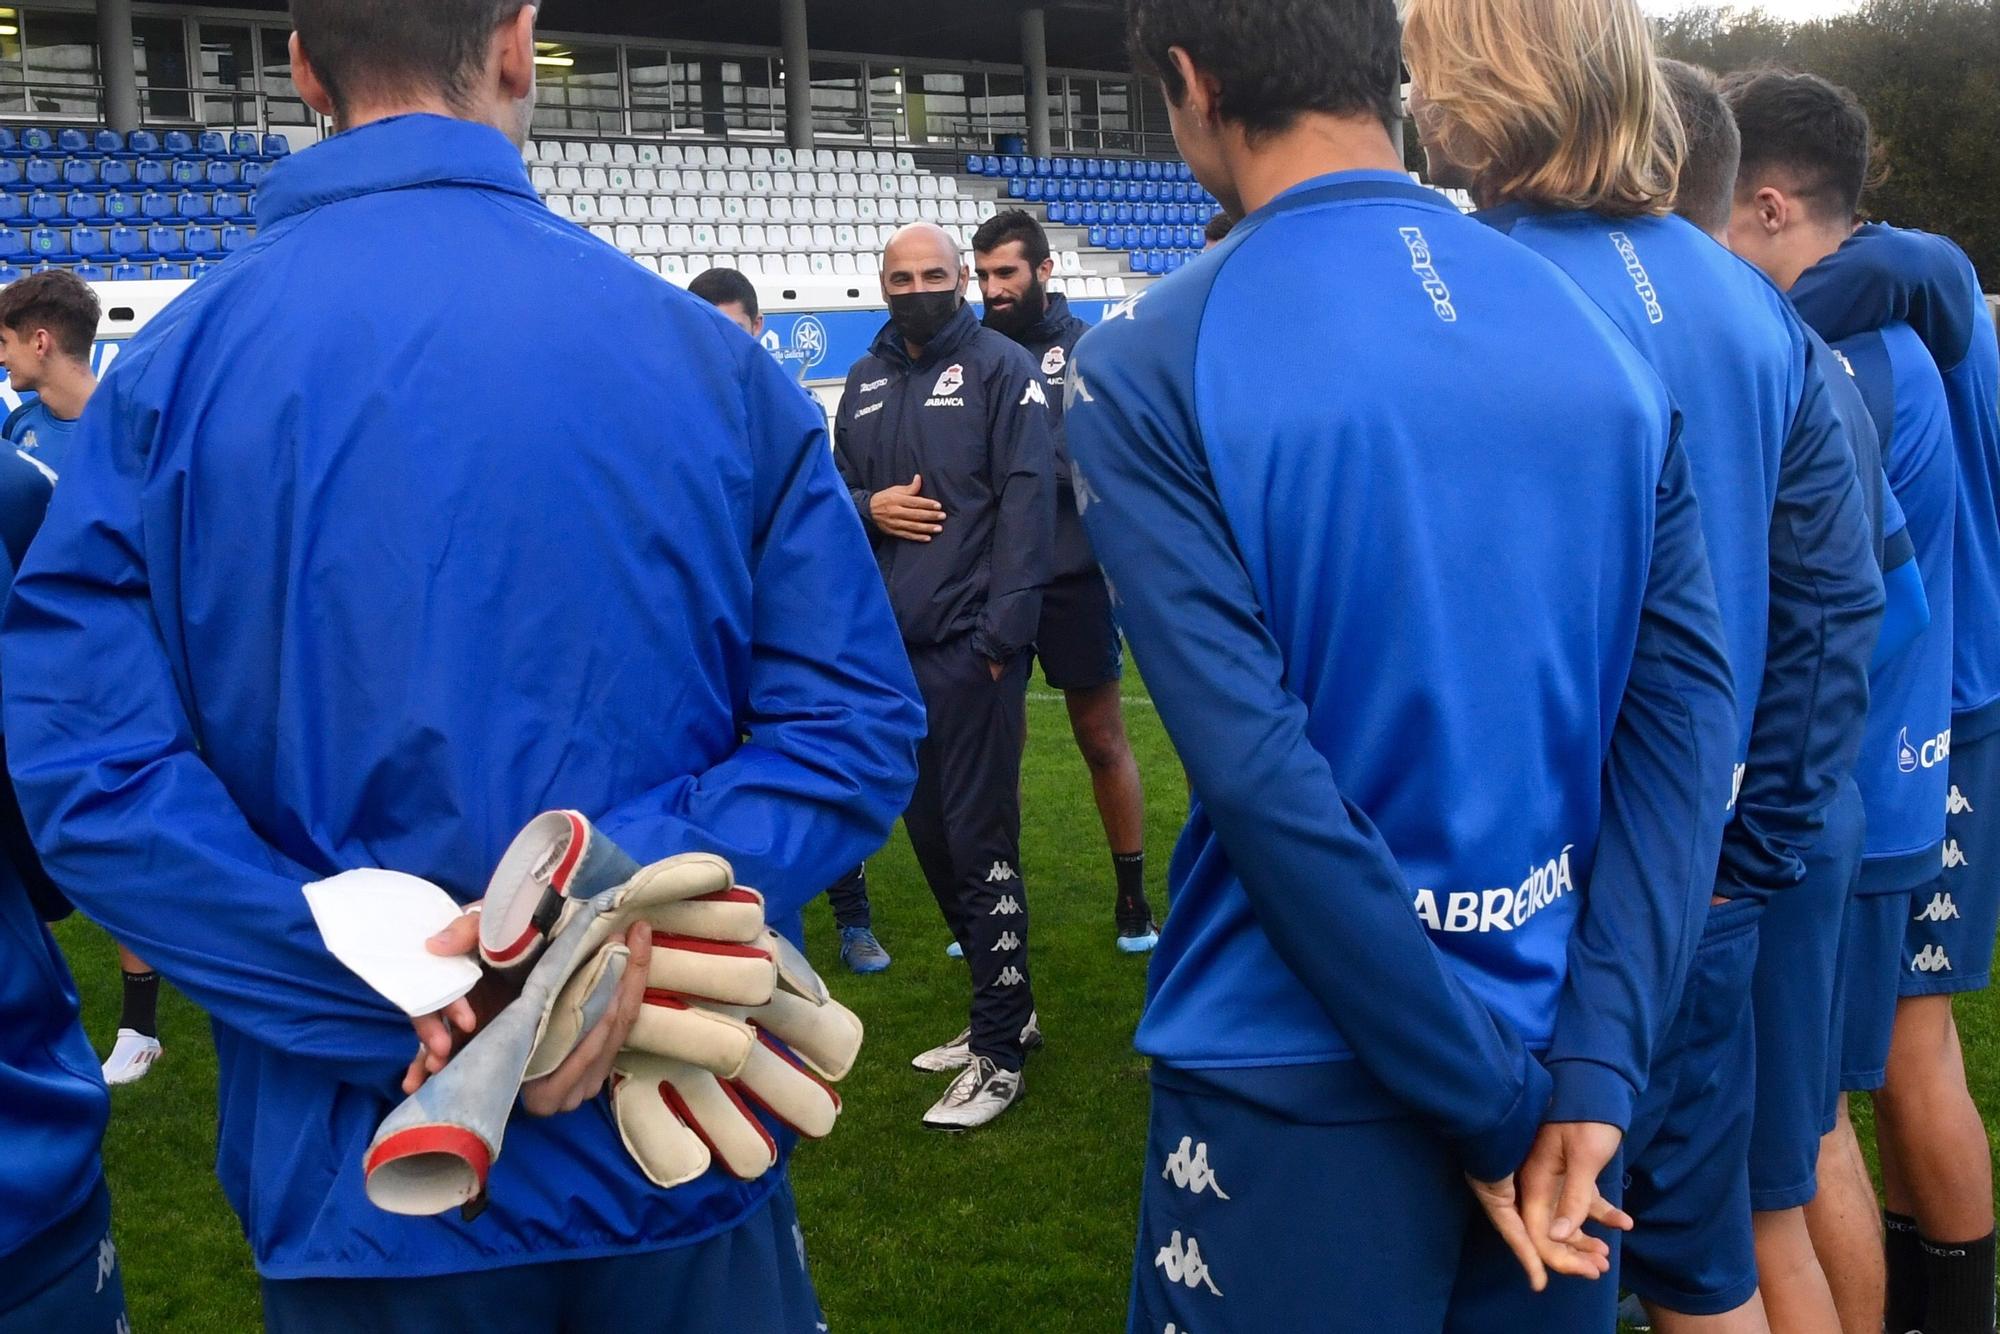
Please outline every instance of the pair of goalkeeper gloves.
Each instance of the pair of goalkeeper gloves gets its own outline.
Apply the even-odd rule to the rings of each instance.
[[[864,1036],[859,1018],[836,1001],[800,952],[767,925],[762,896],[736,884],[728,862],[707,854],[685,854],[640,867],[575,811],[539,815],[516,837],[496,870],[480,909],[480,954],[489,969],[521,984],[517,997],[382,1123],[364,1161],[368,1195],[392,1212],[429,1215],[460,1205],[477,1208],[521,1085],[555,1071],[612,1007],[630,959],[625,935],[637,923],[651,929],[652,943],[643,1006],[614,1064],[612,1110],[624,1144],[645,1176],[662,1188],[686,1183],[713,1167],[752,1180],[776,1165],[778,1148],[754,1109],[761,1108],[805,1138],[830,1134],[841,1105],[831,1085],[850,1071]]]

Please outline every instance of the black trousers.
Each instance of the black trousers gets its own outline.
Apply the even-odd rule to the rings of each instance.
[[[1018,655],[997,682],[967,636],[945,644],[912,650],[912,663],[928,715],[928,733],[918,750],[918,778],[905,821],[920,866],[971,971],[971,1049],[1004,1069],[1019,1070],[1023,1056],[1020,1035],[1034,1008],[1029,977],[1027,897],[1020,869],[1020,764],[1024,740],[1028,655]]]
[[[826,890],[836,923],[839,928],[870,928],[872,924],[872,910],[869,898],[865,865],[856,868]]]

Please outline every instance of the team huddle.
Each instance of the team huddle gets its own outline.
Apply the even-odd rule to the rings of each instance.
[[[795,1143],[831,1132],[862,1031],[799,955],[799,909],[831,886],[849,968],[886,968],[859,870],[901,818],[971,981],[968,1023],[913,1064],[951,1077],[923,1124],[964,1132],[1014,1106],[1039,1032],[1018,798],[1030,664],[1066,695],[1114,859],[1116,948],[1155,954],[1136,1045],[1151,1061],[1151,1108],[1126,1327],[1136,1334],[1342,1330],[1611,1333],[1624,1317],[1667,1332],[1995,1334],[1991,1150],[1967,1084],[1950,998],[1989,985],[2000,894],[2000,344],[1971,262],[1948,238],[1861,220],[1872,150],[1866,109],[1809,72],[1711,73],[1660,59],[1636,1],[1127,0],[1133,58],[1162,88],[1185,161],[1227,212],[1203,255],[1086,329],[1051,292],[1048,236],[1018,211],[980,228],[971,269],[939,227],[904,227],[879,266],[888,319],[826,419],[758,343],[755,286],[720,273],[681,293],[542,205],[519,155],[535,102],[535,9],[516,0],[292,0],[296,87],[340,132],[275,169],[257,197],[259,235],[88,378],[89,291],[39,274],[0,293],[0,356],[45,398],[0,466],[0,529],[12,579],[0,635],[6,761],[0,1047],[0,1334],[126,1329],[99,1144],[108,1107],[47,922],[77,904],[210,1013],[219,1057],[218,1177],[255,1253],[267,1329],[278,1331],[824,1331],[787,1173]],[[466,910],[423,947],[479,979],[444,1005],[391,1002],[329,950],[312,901],[387,870],[425,879]],[[1187,773],[1190,804],[1159,925],[1143,892],[1142,805],[1117,701],[1124,635]],[[1474,215],[1410,176],[1395,136],[1404,68],[1429,180],[1470,193]],[[555,306],[574,329],[522,377],[514,338]],[[1872,1094],[1880,1199],[1846,1105]],[[148,991],[125,1067],[157,1055]]]

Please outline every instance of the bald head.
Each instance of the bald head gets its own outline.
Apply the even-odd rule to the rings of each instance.
[[[967,281],[962,258],[956,242],[941,226],[930,222],[918,222],[901,227],[891,237],[884,251],[881,280],[884,296],[923,291],[958,290]]]

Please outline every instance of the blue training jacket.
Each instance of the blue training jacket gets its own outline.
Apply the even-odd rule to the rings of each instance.
[[[1944,237],[1880,224],[1867,224],[1803,275],[1788,293],[1804,318],[1828,340],[1840,340],[1898,321],[1907,322],[1926,346],[1943,379],[1955,445],[1957,481],[1953,571],[1953,744],[1968,745],[2000,729],[2000,348],[1974,267],[1961,249]]]
[[[1890,483],[1905,517],[1931,619],[1906,649],[1877,663],[1870,680],[1870,713],[1856,774],[1867,818],[1862,883],[1864,892],[1903,892],[1936,878],[1945,831],[1951,727],[1953,538],[1956,520],[1956,466],[1949,410],[1942,380],[1926,349],[1908,325],[1897,322],[1837,343],[1879,433]]]
[[[51,1279],[103,1235],[101,1145],[110,1102],[97,1059],[79,1022],[79,997],[61,953],[43,923],[66,910],[49,888],[33,849],[22,835],[11,784],[0,773],[0,1315]],[[0,456],[0,602],[42,519],[53,487],[48,469],[9,447]]]
[[[1882,584],[1855,456],[1813,360],[1818,354],[1780,293],[1759,273],[1680,216],[1620,218],[1512,204],[1478,216],[1553,261],[1583,288],[1662,378],[1680,414],[1736,687],[1741,789],[1724,842],[1716,892],[1756,898],[1799,882],[1839,785],[1853,770],[1867,706],[1867,673],[1883,606]],[[1879,483],[1880,466],[1871,456],[1868,475]]]
[[[662,1248],[726,1231],[763,1203],[777,1178],[743,1184],[714,1173],[672,1192],[653,1189],[630,1162],[601,1100],[556,1119],[516,1116],[490,1181],[492,1208],[475,1220],[397,1218],[365,1202],[361,1159],[413,1049],[410,1023],[325,951],[300,886],[350,867],[394,867],[475,897],[511,836],[539,810],[578,807],[641,861],[697,848],[725,855],[781,921],[880,845],[911,790],[922,711],[866,542],[834,470],[821,416],[759,347],[717,314],[544,208],[513,145],[491,128],[413,115],[343,133],[280,164],[258,193],[259,235],[128,343],[95,396],[4,621],[5,723],[23,807],[52,872],[80,904],[212,1015],[219,1058],[218,1174],[266,1277],[426,1275]]]
[[[1189,771],[1196,799],[1170,871],[1174,908],[1164,928],[1137,1045],[1162,1063],[1221,1079],[1312,1119],[1419,1114],[1449,1139],[1479,1176],[1513,1171],[1543,1115],[1626,1124],[1706,914],[1736,747],[1732,693],[1688,469],[1664,389],[1622,337],[1554,267],[1395,173],[1362,170],[1305,182],[1247,217],[1220,247],[1111,313],[1079,343],[1069,389],[1068,429],[1086,521],[1152,693]],[[1273,293],[1292,315],[1282,338],[1271,335]]]
[[[51,468],[59,472],[64,467],[70,445],[76,434],[78,421],[57,417],[38,396],[16,407],[0,426],[0,437],[35,455]]]

